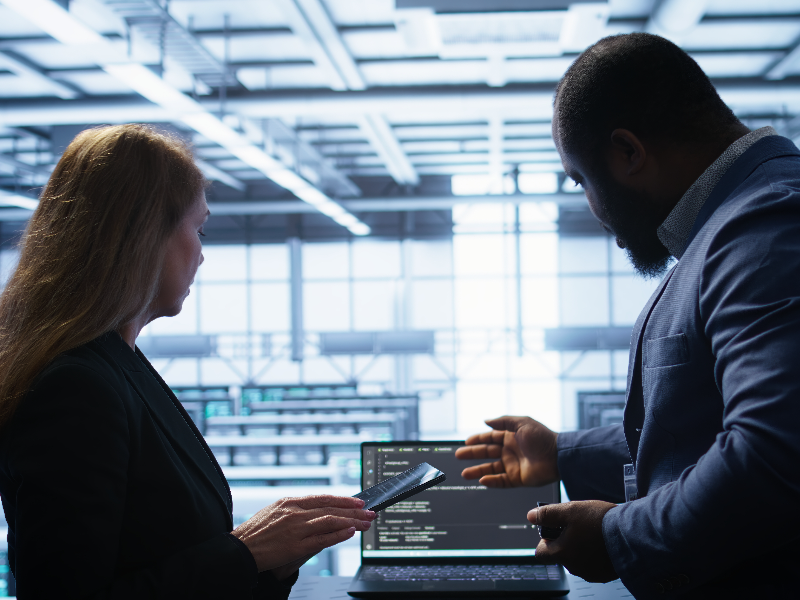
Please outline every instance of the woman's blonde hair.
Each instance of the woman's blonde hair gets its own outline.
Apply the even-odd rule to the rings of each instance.
[[[0,430],[6,425],[39,372],[58,355],[127,324],[147,310],[157,293],[166,240],[205,188],[205,180],[195,164],[190,148],[181,140],[143,125],[123,125],[88,129],[77,136],[63,154],[47,184],[21,241],[19,263],[0,298]]]

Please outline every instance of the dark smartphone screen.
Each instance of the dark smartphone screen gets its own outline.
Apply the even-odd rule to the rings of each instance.
[[[446,479],[445,474],[424,461],[416,466],[362,491],[354,496],[365,501],[365,509],[377,512],[383,509],[442,482]]]

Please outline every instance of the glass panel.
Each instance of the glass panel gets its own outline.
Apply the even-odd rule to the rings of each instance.
[[[336,363],[325,357],[311,357],[303,361],[303,368],[302,373],[304,382],[311,383],[341,383],[346,381],[349,374],[349,370],[342,373],[337,367]]]
[[[530,416],[553,430],[558,431],[562,429],[561,401],[561,385],[556,381],[535,383],[510,383],[509,388],[509,405],[508,409],[510,414]]]
[[[606,273],[608,266],[608,243],[606,237],[576,237],[574,238],[561,238],[559,246],[560,269],[562,273]]]
[[[247,365],[246,361],[240,360],[230,360],[226,361],[216,358],[207,358],[202,360],[202,367],[200,373],[200,381],[201,385],[219,385],[240,384],[247,379]]]
[[[559,313],[558,290],[557,279],[553,277],[547,278],[540,277],[538,278],[523,278],[522,285],[522,313],[523,323],[526,328],[533,327],[557,327],[559,323],[558,317]]]
[[[523,274],[556,274],[558,266],[558,234],[543,234],[521,234],[520,241],[521,270]]]
[[[349,244],[345,243],[304,243],[302,247],[302,266],[304,279],[348,279],[350,272]]]
[[[513,273],[514,269],[513,259],[515,255],[512,236],[499,235],[476,235],[455,236],[453,241],[454,247],[455,270],[456,276],[491,275],[501,275],[507,273]]]
[[[608,280],[603,277],[570,277],[560,279],[561,298],[560,302],[561,316],[561,326],[609,326],[608,287]]]
[[[411,327],[415,329],[450,329],[453,325],[453,286],[450,280],[422,280],[413,282],[411,294]]]
[[[199,287],[200,325],[201,333],[243,333],[247,331],[247,290],[245,284],[222,284],[214,285],[206,284]]]
[[[394,282],[382,281],[378,282],[358,281],[353,284],[353,329],[362,331],[389,330],[395,329],[396,325],[395,317],[396,287]]]
[[[508,414],[507,390],[505,382],[488,382],[484,383],[472,382],[459,382],[456,387],[457,417],[457,427],[459,432],[466,436],[488,430],[483,420]]]
[[[304,323],[306,331],[343,331],[350,330],[350,294],[347,282],[305,282],[304,287]]]
[[[556,231],[557,227],[558,211],[558,204],[551,202],[527,202],[519,205],[520,213],[520,227],[522,231]]]
[[[19,250],[4,250],[0,252],[0,287],[4,287],[15,269],[19,258]]]
[[[614,362],[613,367],[615,376],[626,378],[627,374],[629,358],[629,351],[623,351],[614,351]],[[621,388],[624,389],[627,383],[626,381]]]
[[[289,278],[290,266],[287,246],[284,244],[259,244],[250,247],[250,277],[254,280],[285,280]]]
[[[448,241],[415,241],[411,243],[411,260],[410,271],[412,275],[416,277],[433,276],[447,276],[451,275],[453,270],[452,257],[452,243]]]
[[[646,280],[641,277],[632,275],[628,276],[621,275],[612,277],[613,324],[618,325],[633,324],[650,297],[661,282],[657,279]]]
[[[395,278],[401,275],[400,243],[395,242],[355,241],[352,246],[353,252],[353,278]]]
[[[501,279],[476,279],[474,280],[457,280],[455,285],[456,325],[461,328],[477,328],[481,327],[496,328],[504,328],[509,320],[507,317],[507,305],[510,301],[506,296],[504,288],[506,282]]]
[[[254,373],[259,374],[255,383],[266,384],[285,384],[298,383],[300,380],[300,363],[292,361],[288,359],[278,359],[268,363],[258,364],[258,361],[254,365]]]
[[[213,245],[208,245],[203,247],[204,262],[198,271],[197,280],[202,282],[223,281],[242,281],[246,279],[246,250],[244,245],[219,246]]]
[[[264,283],[250,285],[251,303],[251,327],[254,332],[283,332],[291,330],[290,319],[291,312],[290,301],[290,289],[288,283]]]
[[[185,386],[195,386],[199,384],[198,375],[198,359],[175,359],[166,364],[162,369],[158,365],[154,365],[161,376],[171,385],[176,386],[180,385]]]
[[[625,250],[618,247],[614,240],[611,240],[611,243],[609,244],[611,256],[611,267],[613,272],[618,273],[634,273],[634,270]]]

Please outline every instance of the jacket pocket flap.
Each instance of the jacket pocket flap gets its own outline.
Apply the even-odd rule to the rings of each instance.
[[[646,340],[644,349],[643,362],[644,366],[648,368],[663,367],[687,363],[689,360],[688,342],[684,333]]]

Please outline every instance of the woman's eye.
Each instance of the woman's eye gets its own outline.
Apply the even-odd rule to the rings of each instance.
[[[200,236],[204,237],[207,235],[202,231],[204,230],[199,230],[198,233]]]

